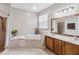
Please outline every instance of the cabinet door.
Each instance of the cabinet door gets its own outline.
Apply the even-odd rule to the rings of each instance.
[[[49,37],[46,36],[45,39],[45,43],[46,47],[52,50],[53,50],[53,39]]]
[[[64,49],[64,54],[67,55],[79,55],[79,46],[69,43],[65,42]]]
[[[54,39],[54,52],[57,54],[61,54],[61,44],[62,42],[60,40],[56,39]]]

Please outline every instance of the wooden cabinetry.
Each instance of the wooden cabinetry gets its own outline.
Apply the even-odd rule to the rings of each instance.
[[[57,39],[54,39],[54,52],[57,54],[61,54],[61,45],[62,47],[61,43],[63,42]]]
[[[4,50],[5,46],[5,39],[6,35],[5,37],[6,33],[6,18],[4,18],[0,16],[0,52],[2,52]]]
[[[59,55],[79,55],[79,45],[77,45],[63,41],[59,40],[60,39],[53,38],[46,36],[45,39],[45,43],[46,47],[50,49],[54,52]]]
[[[64,54],[67,55],[79,55],[79,46],[78,45],[70,44],[72,43],[65,42],[63,49],[64,47]]]
[[[45,43],[46,47],[52,50],[53,50],[53,39],[47,36],[45,38]]]

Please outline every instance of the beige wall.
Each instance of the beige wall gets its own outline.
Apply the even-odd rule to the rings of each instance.
[[[35,13],[23,10],[14,8],[12,8],[12,16],[13,24],[13,28],[16,28],[18,31],[20,36],[22,33],[22,35],[25,34],[30,34],[34,33],[35,29],[37,26],[37,14]]]
[[[0,16],[7,17],[7,14],[9,14],[10,8],[10,4],[8,3],[0,3]]]
[[[76,3],[57,3],[52,5],[53,5],[48,8],[38,13],[38,16],[43,14],[48,13],[48,16],[49,16],[49,22],[48,23],[49,23],[49,28],[48,29],[49,29],[49,32],[51,28],[51,19],[53,19],[53,18],[63,17],[64,16],[72,15],[73,14],[79,13],[79,4]],[[73,12],[63,13],[62,14],[57,14],[57,11],[58,11],[65,8],[67,8],[71,6],[74,6],[75,8]],[[66,31],[65,32],[70,34],[74,34],[75,30],[68,30],[66,29]],[[61,19],[56,21],[63,21],[63,19]],[[79,19],[79,18],[76,18],[76,19]],[[72,23],[74,20],[72,20]],[[55,28],[55,31],[56,31],[56,28]],[[72,18],[73,19],[73,18]],[[75,22],[76,22],[76,21]]]

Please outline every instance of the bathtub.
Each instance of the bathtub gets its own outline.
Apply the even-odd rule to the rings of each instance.
[[[27,35],[19,35],[12,38],[11,39],[11,40],[18,39],[25,39],[28,40],[26,39],[35,40],[41,40],[41,35],[39,34],[29,34]]]
[[[12,38],[11,37],[10,44],[9,48],[41,48],[42,47],[41,42],[42,44],[41,39],[41,35],[40,34],[32,35],[34,34],[30,34],[28,35],[16,36]]]

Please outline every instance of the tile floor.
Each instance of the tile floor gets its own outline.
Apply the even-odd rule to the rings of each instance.
[[[43,49],[31,48],[14,48],[10,49],[7,49],[3,51],[0,55],[56,55],[47,49]]]
[[[41,49],[28,48],[20,48],[18,49],[8,49],[2,52],[1,55],[46,55],[48,54]]]
[[[57,55],[54,53],[50,50],[46,48],[41,49],[49,55]]]

